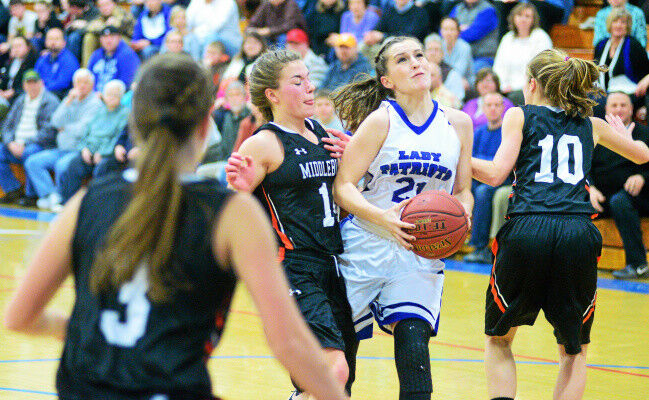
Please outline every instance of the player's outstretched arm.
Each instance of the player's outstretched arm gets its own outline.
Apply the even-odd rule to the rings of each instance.
[[[610,125],[600,118],[591,117],[591,121],[593,126],[593,134],[595,143],[600,144],[628,159],[637,164],[643,164],[649,161],[649,149],[644,142],[637,140],[633,140],[629,132],[626,131],[619,117],[606,116],[610,123]]]
[[[294,301],[289,295],[289,286],[276,256],[277,248],[272,231],[265,214],[258,202],[248,194],[235,194],[226,204],[216,224],[213,246],[217,259],[233,265],[238,275],[245,283],[261,316],[269,346],[278,359],[300,386],[320,400],[337,399],[346,399],[343,388],[336,380],[331,369],[326,360],[324,352],[302,318]]]
[[[334,199],[340,207],[358,217],[371,222],[388,230],[396,240],[406,248],[411,249],[412,245],[408,242],[416,239],[402,230],[405,228],[414,229],[414,225],[406,223],[400,220],[400,211],[409,201],[404,201],[387,210],[382,209],[373,205],[366,200],[355,186],[367,171],[381,148],[387,136],[389,124],[389,117],[386,109],[380,108],[368,116],[361,124],[347,145],[342,157],[334,183]]]
[[[461,143],[460,155],[452,194],[458,199],[463,206],[470,222],[474,203],[474,199],[471,190],[472,179],[471,160],[473,141],[473,125],[469,116],[464,112],[444,107],[443,109],[449,121],[457,133]]]
[[[7,328],[11,330],[40,335],[47,335],[63,338],[67,327],[68,316],[54,310],[44,310],[47,304],[67,277],[71,273],[72,257],[72,241],[76,227],[78,213],[81,201],[86,191],[82,190],[70,199],[62,212],[50,226],[34,257],[30,263],[26,274],[10,301],[5,313],[4,323]]]
[[[473,177],[477,180],[492,186],[498,186],[502,184],[512,171],[519,154],[522,141],[522,133],[524,122],[524,115],[522,109],[518,107],[512,107],[505,114],[502,127],[502,138],[501,143],[492,161],[483,160],[472,157],[471,162]]]

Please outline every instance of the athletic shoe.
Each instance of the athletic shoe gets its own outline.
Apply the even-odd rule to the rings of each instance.
[[[649,276],[649,266],[646,264],[637,266],[627,265],[624,269],[615,271],[612,274],[615,278],[620,279],[635,279]]]
[[[480,249],[477,249],[471,253],[465,256],[463,260],[465,262],[474,263],[491,264],[492,260],[490,249],[488,247],[484,247]]]

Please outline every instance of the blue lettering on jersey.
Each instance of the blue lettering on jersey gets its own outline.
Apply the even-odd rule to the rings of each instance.
[[[415,175],[438,179],[444,181],[449,180],[453,175],[452,171],[441,165],[425,162],[424,163],[418,162],[401,162],[397,163],[385,164],[380,166],[381,173],[385,175]]]

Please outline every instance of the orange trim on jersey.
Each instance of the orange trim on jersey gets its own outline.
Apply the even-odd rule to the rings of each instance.
[[[597,297],[597,292],[590,307],[590,309],[587,314],[583,320],[583,323],[586,323],[591,317],[595,310],[595,306]]]
[[[505,313],[505,307],[502,302],[500,298],[497,290],[495,284],[495,270],[496,260],[495,258],[497,253],[498,247],[497,240],[494,240],[492,246],[492,251],[494,255],[494,261],[491,274],[490,280],[491,292],[494,298],[494,300],[501,312]]]
[[[508,197],[508,198],[512,198],[514,194],[513,193],[513,192],[509,194]]]
[[[280,246],[278,250],[278,257],[277,255],[278,260],[280,263],[283,262],[283,261],[285,257],[285,248]]]
[[[278,219],[275,213],[272,205],[268,196],[266,192],[262,187],[263,194],[268,204],[268,207],[271,218],[272,225],[275,230],[280,238],[283,245],[289,250],[293,250],[293,245],[289,239],[284,232],[279,229]]]

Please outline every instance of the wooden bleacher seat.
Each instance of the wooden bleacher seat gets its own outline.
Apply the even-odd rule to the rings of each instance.
[[[610,218],[601,218],[593,221],[595,225],[599,230],[602,236],[603,242],[602,251],[602,255],[598,265],[599,269],[614,270],[623,269],[625,266],[625,258],[622,240],[616,227],[614,220]],[[641,227],[643,234],[643,241],[645,248],[649,248],[649,218],[643,218],[641,222]]]

